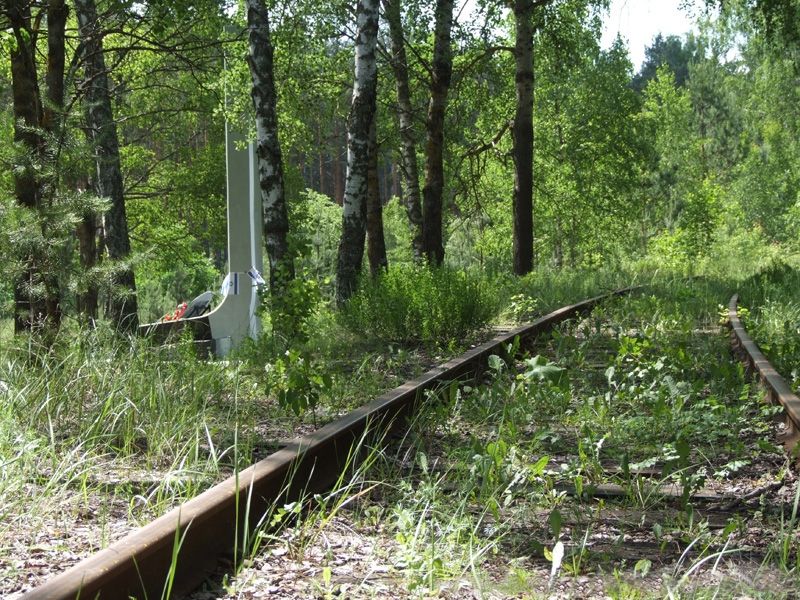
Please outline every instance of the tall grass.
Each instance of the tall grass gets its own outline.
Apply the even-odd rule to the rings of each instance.
[[[366,282],[342,310],[341,319],[345,326],[357,334],[390,342],[421,343],[445,346],[458,341],[488,325],[496,314],[499,304],[496,292],[488,281],[475,274],[446,267],[434,269],[415,265],[398,265],[375,280]]]
[[[142,338],[117,339],[113,335],[98,331],[81,333],[61,332],[54,346],[41,346],[35,337],[18,337],[0,354],[0,380],[4,381],[6,418],[12,418],[18,431],[24,431],[55,446],[78,442],[88,447],[117,456],[141,455],[156,460],[173,456],[188,439],[206,439],[205,427],[217,431],[215,420],[228,422],[231,411],[239,410],[231,402],[236,374],[221,363],[197,361],[188,347],[155,348]]]
[[[8,318],[4,318],[0,315],[0,347],[4,346],[13,336],[13,319]]]
[[[113,511],[118,519],[120,507],[128,507],[131,524],[144,522],[203,490],[236,467],[249,464],[255,437],[256,406],[248,400],[239,367],[198,360],[187,343],[168,348],[152,347],[146,339],[122,339],[108,331],[80,332],[67,323],[52,345],[43,346],[35,336],[16,336],[0,348],[0,540],[12,534],[19,540],[34,539],[37,531],[50,529],[54,522],[94,522],[98,517],[85,517]],[[231,450],[237,432],[240,444],[238,465]],[[80,534],[96,539],[95,535],[82,526]],[[82,551],[91,551],[91,544],[84,541]],[[81,549],[79,540],[73,546]]]

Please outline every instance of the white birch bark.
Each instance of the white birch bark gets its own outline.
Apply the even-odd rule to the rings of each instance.
[[[357,11],[357,36],[355,44],[355,74],[351,107],[348,119],[347,170],[343,203],[343,226],[338,255],[337,274],[337,302],[345,302],[356,289],[363,259],[366,224],[368,156],[370,147],[369,134],[371,124],[375,114],[377,79],[376,51],[378,26],[378,0],[358,0]]]
[[[270,290],[273,295],[282,293],[284,282],[294,277],[293,261],[288,251],[287,237],[289,228],[284,188],[282,157],[278,134],[277,99],[273,65],[274,50],[271,40],[268,11],[261,0],[246,0],[249,48],[248,61],[252,82],[251,95],[256,117],[258,167],[262,201],[264,237],[270,264]]]

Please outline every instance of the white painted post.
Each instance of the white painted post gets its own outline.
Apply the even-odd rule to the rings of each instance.
[[[255,145],[252,141],[245,149],[237,149],[236,144],[244,144],[245,138],[232,130],[226,122],[227,229],[228,243],[228,273],[223,288],[224,296],[221,304],[208,315],[211,331],[213,352],[218,356],[225,356],[248,336],[256,340],[260,332],[260,323],[256,311],[258,303],[258,291],[256,282],[248,272],[254,269],[259,273],[263,270],[261,193],[255,151]]]

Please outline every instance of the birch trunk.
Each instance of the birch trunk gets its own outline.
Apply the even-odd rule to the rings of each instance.
[[[391,63],[396,82],[398,105],[399,130],[401,142],[401,167],[405,193],[403,197],[412,235],[412,248],[415,261],[421,261],[423,256],[423,222],[421,206],[416,144],[414,133],[413,117],[406,52],[401,17],[400,0],[384,0],[384,12],[390,31],[392,56]]]
[[[355,73],[352,100],[348,121],[347,168],[343,205],[342,233],[338,251],[337,272],[337,302],[341,304],[351,297],[356,289],[363,259],[366,228],[367,182],[370,128],[375,115],[377,81],[376,52],[378,25],[378,0],[359,0],[357,7],[357,36],[355,44]]]
[[[109,258],[120,263],[112,279],[113,288],[110,292],[107,304],[107,317],[122,330],[134,330],[138,325],[138,312],[134,271],[125,261],[129,258],[131,250],[124,197],[123,180],[121,172],[118,137],[112,109],[108,76],[103,52],[102,33],[99,27],[95,0],[75,0],[76,15],[79,27],[79,36],[84,46],[84,64],[86,87],[84,100],[86,109],[87,128],[94,147],[97,177],[96,182],[98,195],[110,199],[111,205],[105,216],[105,243]]]
[[[451,32],[453,17],[453,0],[437,0],[435,11],[435,36],[433,54],[431,93],[426,124],[427,136],[425,174],[425,184],[423,188],[423,253],[431,265],[440,265],[444,258],[442,224],[444,179],[443,166],[444,134],[444,121],[452,70]]]
[[[374,117],[370,129],[370,137],[367,194],[367,252],[371,275],[374,279],[382,272],[388,269],[388,262],[385,243],[382,213],[382,204],[379,181],[378,164],[378,152],[376,124]]]
[[[515,69],[516,109],[513,128],[513,151],[515,171],[513,199],[513,270],[516,275],[524,275],[530,272],[533,266],[533,79],[533,0],[514,0],[514,10],[516,39],[515,44]]]
[[[294,277],[294,265],[288,249],[287,237],[289,228],[287,207],[285,198],[282,156],[278,135],[277,96],[273,71],[274,49],[271,42],[268,11],[261,0],[247,0],[247,15],[249,46],[248,61],[252,82],[251,95],[256,117],[258,166],[263,210],[263,231],[270,267],[270,288],[273,296],[279,295],[284,291],[285,283]]]

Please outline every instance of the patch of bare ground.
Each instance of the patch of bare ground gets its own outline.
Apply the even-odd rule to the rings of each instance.
[[[534,550],[527,554],[512,551],[504,544],[479,564],[447,576],[419,581],[419,574],[410,572],[403,548],[385,527],[359,525],[352,515],[345,514],[330,521],[323,530],[301,533],[296,530],[285,533],[267,549],[245,565],[240,574],[221,585],[209,586],[191,595],[190,600],[273,599],[277,600],[342,598],[369,599],[441,598],[454,600],[464,598],[493,600],[519,598],[685,598],[689,597],[746,598],[795,598],[800,591],[800,587],[793,576],[764,560],[769,542],[768,530],[753,526],[730,544],[738,547],[738,551],[725,554],[722,548],[698,548],[693,551],[689,544],[678,540],[655,541],[650,534],[621,533],[612,525],[597,522],[593,533],[582,543],[583,563],[577,571],[563,569],[551,580],[551,563]],[[542,531],[516,531],[513,535],[528,535],[532,544]],[[648,557],[653,560],[647,570],[641,569],[639,561]],[[752,546],[742,545],[745,540],[752,542]],[[564,537],[570,540],[569,528]],[[567,552],[578,549],[573,545]]]
[[[64,571],[92,553],[121,538],[136,526],[131,522],[128,500],[123,498],[102,496],[92,493],[86,495],[77,491],[66,491],[36,502],[35,498],[43,491],[35,486],[28,486],[24,493],[33,501],[28,504],[29,510],[5,522],[0,532],[0,596],[9,600],[13,600],[58,573]]]
[[[17,495],[4,494],[2,508],[5,517],[0,528],[0,597],[13,600],[55,575],[64,571],[177,505],[180,495],[173,492],[189,485],[202,485],[210,479],[202,475],[178,474],[106,463],[101,467],[92,468],[79,480],[68,482],[49,479],[43,472],[42,483],[28,484]]]

